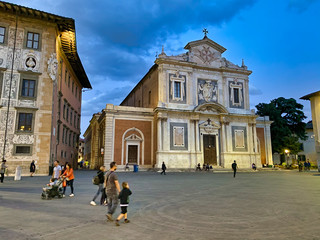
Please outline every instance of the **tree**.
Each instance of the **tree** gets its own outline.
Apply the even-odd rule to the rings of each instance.
[[[256,106],[257,110],[257,114],[261,116],[269,116],[271,121],[274,121],[271,125],[271,132],[272,148],[273,152],[284,153],[284,149],[289,149],[292,154],[297,154],[300,150],[300,146],[299,139],[304,140],[307,138],[305,129],[307,124],[302,121],[307,118],[306,117],[303,112],[303,105],[296,102],[296,100],[292,98],[288,99],[282,97],[273,100],[268,104],[264,103],[260,103]]]

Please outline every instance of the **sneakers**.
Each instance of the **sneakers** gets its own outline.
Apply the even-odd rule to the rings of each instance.
[[[119,221],[117,219],[115,223],[116,226],[120,226]]]
[[[72,193],[68,196],[70,197],[74,197],[74,194]]]
[[[93,200],[92,202],[91,200],[90,205],[95,206],[96,206],[96,204]]]
[[[130,220],[126,219],[125,218],[124,223],[130,223]]]
[[[112,215],[108,213],[109,214],[106,214],[107,217],[109,221],[113,221]]]
[[[65,195],[65,194],[63,194],[62,196],[64,199]]]

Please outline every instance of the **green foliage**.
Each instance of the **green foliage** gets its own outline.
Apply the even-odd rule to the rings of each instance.
[[[296,100],[292,98],[288,99],[282,97],[273,100],[268,104],[264,103],[260,103],[256,106],[257,110],[257,114],[261,116],[269,116],[271,121],[274,121],[271,125],[271,132],[272,146],[273,152],[284,153],[284,149],[289,149],[292,154],[297,154],[300,150],[300,144],[298,141],[299,139],[304,140],[307,138],[305,129],[307,124],[302,121],[307,118],[306,117],[303,112],[303,105],[296,102]]]

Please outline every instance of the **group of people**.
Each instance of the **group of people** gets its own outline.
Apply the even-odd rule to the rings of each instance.
[[[205,171],[209,171],[211,169],[212,170],[213,169],[212,165],[210,165],[207,163],[208,164],[204,163],[203,162],[203,166],[201,170],[201,165],[199,162],[196,168],[196,171],[200,171],[204,170]]]
[[[127,217],[127,208],[129,204],[129,197],[132,193],[129,187],[128,182],[122,182],[122,190],[120,190],[120,186],[117,174],[115,172],[117,169],[117,164],[114,162],[110,162],[110,170],[106,172],[105,166],[101,166],[97,174],[99,179],[98,190],[90,203],[93,207],[96,205],[95,201],[101,192],[101,198],[100,203],[101,205],[105,203],[108,207],[108,211],[106,215],[109,222],[110,221],[114,221],[113,215],[116,210],[120,199],[121,214],[116,218],[115,225],[120,227],[119,221],[124,217],[124,223],[128,223],[130,222]]]
[[[309,160],[305,161],[302,165],[302,161],[299,162],[299,172],[303,172],[302,171],[304,167],[304,171],[310,171],[311,165],[310,161]]]
[[[54,167],[52,177],[56,182],[59,178],[62,178],[63,180],[63,197],[65,197],[66,187],[69,186],[70,186],[71,192],[69,196],[72,197],[74,197],[74,189],[73,185],[74,181],[74,176],[73,169],[70,163],[66,163],[62,168],[59,164],[59,161],[57,160],[55,161],[54,162]]]

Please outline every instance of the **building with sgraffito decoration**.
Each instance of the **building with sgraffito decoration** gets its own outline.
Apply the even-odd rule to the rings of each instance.
[[[16,166],[22,166],[22,174],[28,174],[31,161],[35,160],[37,168],[36,174],[47,174],[54,160],[59,160],[61,164],[69,162],[76,166],[78,155],[77,149],[80,131],[82,88],[92,88],[77,52],[75,30],[75,23],[73,19],[59,16],[30,8],[0,1],[0,123],[0,157],[6,159],[10,175],[14,173]]]

